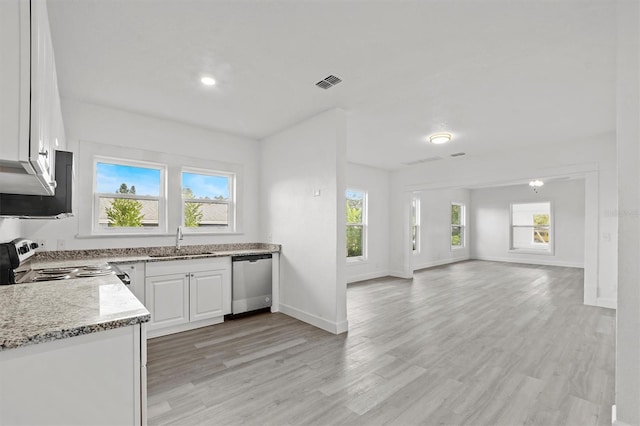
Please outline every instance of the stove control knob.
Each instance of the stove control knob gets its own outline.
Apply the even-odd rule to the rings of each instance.
[[[34,250],[38,248],[39,247],[38,243],[34,242],[33,241],[30,245],[30,248]]]
[[[25,246],[20,247],[18,250],[18,251],[20,254],[24,254],[28,252],[29,250],[28,246],[25,245]]]

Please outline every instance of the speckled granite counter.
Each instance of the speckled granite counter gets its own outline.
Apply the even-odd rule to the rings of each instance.
[[[149,321],[150,315],[148,311],[117,277],[112,275],[100,277],[0,286],[0,350],[4,350],[127,326]]]
[[[27,267],[31,269],[36,269],[86,265],[89,262],[108,262],[117,263],[142,261],[147,262],[158,262],[170,260],[174,260],[247,255],[275,253],[280,251],[280,245],[260,243],[239,243],[235,244],[219,244],[183,246],[179,251],[174,246],[108,249],[83,250],[53,251],[38,252],[32,259]]]
[[[149,321],[150,313],[115,275],[98,277],[0,286],[0,351],[44,342],[126,326]],[[240,243],[184,246],[177,252],[175,246],[140,248],[52,251],[39,252],[26,264],[18,270],[69,267],[108,262],[116,263],[144,261],[148,262],[273,253],[280,252],[280,245],[257,243]]]

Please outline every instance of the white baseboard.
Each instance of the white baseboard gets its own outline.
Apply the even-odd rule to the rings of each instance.
[[[616,405],[613,405],[612,408],[612,425],[615,426],[631,426],[631,425],[624,422],[622,422],[618,420],[617,419]]]
[[[387,276],[389,275],[389,271],[385,270],[381,270],[383,271],[378,271],[365,274],[362,274],[350,277],[347,278],[347,284],[351,283],[368,280]]]
[[[348,327],[348,323],[346,320],[338,323],[334,322],[328,320],[309,313],[282,303],[280,303],[279,308],[280,308],[280,312],[304,322],[329,332],[335,334],[339,334],[347,331]]]
[[[149,330],[147,325],[147,338],[153,338],[176,333],[191,330],[197,328],[218,324],[224,322],[224,316],[220,316],[211,319],[196,321],[169,327]]]
[[[483,256],[475,256],[471,258],[475,260],[493,261],[498,262],[517,263],[550,266],[570,267],[575,268],[584,268],[584,265],[580,263],[561,261],[550,259],[534,259],[526,258],[528,259],[510,258],[501,257]]]
[[[613,309],[617,309],[617,300],[615,299],[601,298],[597,298],[595,303],[594,306],[602,307],[607,308]]]
[[[408,274],[403,271],[388,271],[388,276],[394,277],[396,278],[409,279],[413,278],[413,273]]]
[[[444,259],[429,261],[414,265],[414,270],[417,271],[417,270],[429,268],[465,261],[471,259],[468,257],[460,257],[462,258]]]

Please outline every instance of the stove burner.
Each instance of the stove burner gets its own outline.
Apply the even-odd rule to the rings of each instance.
[[[32,279],[32,281],[36,282],[43,281],[58,280],[62,280],[69,279],[71,275],[61,274],[59,275],[49,275],[37,276]]]
[[[89,265],[82,267],[83,270],[88,271],[108,271],[111,269],[111,265],[107,264],[108,263],[105,263],[101,264]]]
[[[52,275],[69,274],[73,272],[77,271],[77,268],[67,268],[62,267],[58,268],[52,268],[40,270],[37,272],[42,275]]]
[[[114,271],[108,270],[84,270],[86,271],[81,271],[74,274],[78,277],[90,277],[101,276],[110,275],[114,274]]]

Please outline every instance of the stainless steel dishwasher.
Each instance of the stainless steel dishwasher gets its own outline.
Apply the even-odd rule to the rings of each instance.
[[[258,310],[270,307],[272,303],[272,254],[257,255],[237,256],[232,257],[232,315]]]

